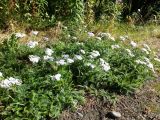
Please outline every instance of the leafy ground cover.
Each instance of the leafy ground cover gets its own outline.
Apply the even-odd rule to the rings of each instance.
[[[66,109],[75,110],[79,104],[85,104],[85,96],[89,94],[102,98],[106,98],[112,100],[118,94],[124,94],[131,93],[142,85],[147,80],[152,78],[156,72],[159,65],[159,59],[150,48],[147,44],[139,45],[133,41],[127,36],[121,36],[116,39],[109,33],[100,32],[96,34],[89,32],[84,34],[83,40],[79,41],[79,38],[65,33],[61,40],[53,44],[48,44],[44,46],[40,45],[37,41],[31,41],[24,43],[19,42],[21,38],[26,36],[25,34],[17,33],[3,42],[0,47],[0,68],[1,72],[0,83],[0,99],[1,103],[0,116],[3,119],[49,119],[56,118]],[[32,34],[36,36],[39,33],[36,31],[32,31]],[[45,40],[49,40],[46,37]]]

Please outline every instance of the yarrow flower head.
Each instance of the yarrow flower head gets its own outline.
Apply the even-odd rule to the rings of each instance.
[[[111,45],[112,50],[113,49],[117,49],[121,47],[118,45]]]
[[[73,36],[75,37],[72,37],[73,40],[77,40],[77,37]]]
[[[81,49],[80,52],[83,54],[85,54],[85,51]]]
[[[94,37],[95,36],[94,33],[90,32],[88,32],[88,36],[90,37]]]
[[[58,74],[51,76],[52,81],[53,80],[57,80],[57,81],[61,80],[61,74]]]
[[[155,73],[154,66],[153,65],[148,58],[144,57],[144,60],[146,61],[138,60],[134,61],[138,64],[146,65],[147,67],[151,69],[153,73]]]
[[[55,62],[59,65],[66,65],[67,64],[64,59],[60,59],[62,60],[57,61]]]
[[[125,41],[127,39],[123,36],[121,36],[119,37],[121,41]]]
[[[102,32],[98,33],[98,35],[99,37],[105,39],[103,38],[109,39],[115,41],[115,38],[109,33],[105,33]]]
[[[135,56],[131,51],[130,49],[126,49],[126,50],[131,57],[134,57]]]
[[[104,59],[100,58],[100,65],[102,66],[103,70],[107,72],[108,71],[111,69],[109,63],[107,63]]]
[[[160,62],[160,59],[158,58],[154,58],[155,61]]]
[[[53,57],[46,55],[42,58],[46,61],[53,61],[55,59]]]
[[[38,45],[38,42],[34,41],[29,41],[27,44],[27,45],[29,48],[33,48]]]
[[[138,64],[146,65],[146,62],[145,62],[141,60],[136,60],[135,62]]]
[[[37,31],[32,31],[30,32],[34,35],[38,35],[39,32]]]
[[[70,63],[74,63],[74,60],[70,58],[67,58],[67,63],[72,64]]]
[[[102,37],[103,38],[110,38],[111,36],[111,34],[109,33],[100,32],[99,34],[98,32],[98,36]]]
[[[26,34],[22,33],[15,33],[15,36],[18,38],[22,38],[26,36]]]
[[[83,47],[84,43],[83,42],[79,43],[81,42],[77,42],[76,45],[82,45]]]
[[[38,63],[40,59],[40,57],[36,55],[29,55],[29,59],[34,65],[34,63]]]
[[[81,55],[75,55],[74,58],[76,60],[82,60],[83,59]]]
[[[140,49],[147,54],[149,54],[149,51],[145,48]]]
[[[136,45],[138,44],[133,41],[131,41],[130,44],[134,47],[138,46]]]
[[[48,48],[46,48],[45,53],[46,55],[51,56],[54,52],[52,49]]]
[[[9,77],[9,78],[1,81],[0,83],[0,87],[3,88],[9,88],[14,85],[21,85],[22,84],[21,80],[11,77]]]
[[[144,57],[146,58],[144,58],[147,64],[146,65],[151,69],[153,73],[155,73],[154,66],[153,65],[148,58]]]
[[[144,48],[145,48],[149,51],[151,51],[151,49],[147,44],[143,44]]]
[[[65,59],[68,59],[69,57],[69,55],[67,54],[65,54],[61,56]]]
[[[95,58],[99,56],[100,56],[100,55],[99,51],[93,50],[90,54],[90,58]]]
[[[95,65],[90,63],[87,63],[86,66],[88,66],[92,68],[92,69],[95,68]]]

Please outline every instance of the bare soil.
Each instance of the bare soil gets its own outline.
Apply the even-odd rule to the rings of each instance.
[[[110,116],[108,116],[108,113],[113,110],[121,113],[122,117],[117,120],[160,120],[160,76],[157,80],[153,81],[147,81],[143,87],[135,92],[133,95],[126,95],[128,96],[122,95],[118,96],[118,101],[114,104],[109,103],[111,102],[105,103],[101,101],[97,101],[93,98],[88,98],[86,104],[78,109],[78,110],[74,112],[65,111],[62,115],[58,120],[111,120],[115,118],[110,118]]]

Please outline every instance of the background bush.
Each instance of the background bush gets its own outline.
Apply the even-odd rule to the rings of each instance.
[[[160,7],[160,1],[158,0],[153,1],[149,0],[123,0],[125,5],[124,13],[123,14],[125,18],[128,14],[130,16],[134,13],[138,12],[139,14],[140,16],[141,14],[141,19],[143,19],[143,21],[146,21],[152,18],[153,18],[154,14],[155,16],[159,14],[160,10],[159,5]]]
[[[83,24],[84,18],[87,23],[91,23],[95,20],[98,21],[103,18],[103,19],[108,20],[121,20],[121,17],[127,18],[125,17],[130,16],[131,16],[135,13],[138,13],[139,17],[144,20],[149,20],[154,15],[158,15],[159,13],[159,7],[160,3],[159,0],[154,1],[146,0],[125,0],[118,2],[117,1],[119,0],[60,0],[62,1],[56,0],[55,1],[49,0],[31,0],[33,1],[27,0],[1,0],[0,3],[0,24],[3,28],[6,25],[10,24],[10,21],[16,21],[24,23],[32,24],[32,27],[42,27],[53,26],[56,21],[63,21],[67,22],[67,23],[72,21],[77,23],[82,22]]]

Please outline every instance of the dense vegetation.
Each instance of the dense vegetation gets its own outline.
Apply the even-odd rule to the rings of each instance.
[[[152,49],[146,44],[138,44],[131,38],[126,33],[127,30],[134,29],[137,33],[143,29],[142,25],[135,28],[134,24],[140,24],[159,20],[160,2],[159,0],[95,0],[0,0],[0,28],[7,31],[12,35],[8,35],[7,39],[3,39],[0,43],[0,119],[5,120],[42,120],[58,118],[64,109],[74,110],[81,104],[85,103],[85,97],[88,95],[96,97],[101,100],[115,101],[116,95],[119,94],[128,94],[132,93],[138,88],[143,85],[145,81],[153,78],[159,69],[160,64],[160,60]],[[125,30],[123,34],[114,36],[111,32],[115,24],[121,26],[121,22],[126,22],[124,28]],[[34,31],[40,29],[47,30],[53,27],[50,36],[55,36],[54,40],[46,34],[39,34],[39,31]],[[19,30],[14,29],[14,25],[24,29],[25,33]],[[103,28],[108,26],[107,32]],[[157,30],[152,32],[157,32]]]
[[[147,0],[94,0],[53,0],[55,1],[49,0],[31,0],[33,1],[27,0],[1,0],[0,3],[0,26],[5,27],[11,24],[11,22],[15,21],[25,23],[23,22],[28,23],[34,27],[38,28],[41,27],[53,26],[54,25],[56,21],[63,21],[71,23],[71,21],[74,22],[85,22],[89,23],[95,20],[99,21],[99,20],[103,19],[108,20],[116,20],[120,21],[124,20],[131,21],[131,19],[135,22],[140,22],[152,19],[158,19],[159,14],[158,12],[160,8],[159,9],[160,1],[158,0],[153,1]]]
[[[155,63],[153,52],[148,45],[139,46],[134,42],[122,36],[118,39],[114,40],[109,33],[99,33],[99,37],[93,36],[93,33],[88,33],[89,38],[82,42],[58,42],[55,44],[44,48],[39,46],[36,41],[31,41],[26,44],[19,44],[17,37],[13,36],[4,42],[0,47],[0,93],[0,99],[3,104],[1,107],[1,118],[8,119],[15,119],[19,120],[21,119],[38,120],[42,119],[57,118],[64,109],[69,108],[75,109],[80,104],[84,103],[85,92],[101,98],[112,100],[113,94],[120,93],[130,93],[142,85],[144,81],[152,77],[155,70],[152,63]]]

